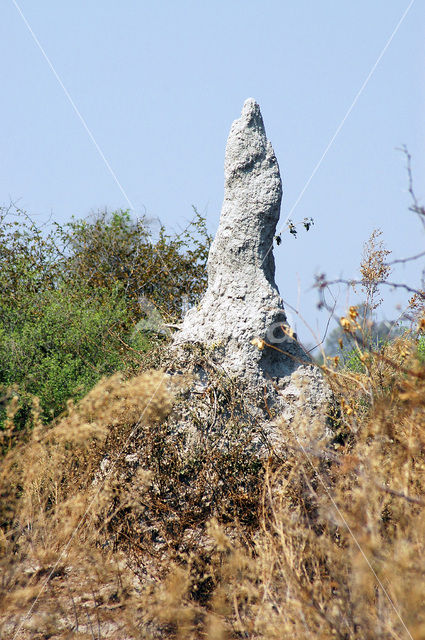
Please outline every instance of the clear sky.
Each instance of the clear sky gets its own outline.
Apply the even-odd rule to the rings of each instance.
[[[84,216],[100,208],[132,208],[135,214],[158,218],[171,230],[180,231],[192,217],[192,203],[206,215],[210,232],[216,231],[222,201],[224,148],[231,122],[239,116],[244,99],[252,96],[259,102],[268,134],[280,164],[285,189],[281,221],[289,214],[411,0],[155,0],[74,0],[70,2],[18,0],[18,5],[121,185],[121,191],[31,35],[13,0],[2,0],[0,12],[0,67],[3,97],[0,103],[0,204],[7,205],[12,199],[39,221],[67,221],[71,215]],[[316,224],[308,234],[300,232],[298,240],[286,236],[275,252],[277,267],[276,279],[283,299],[296,308],[314,329],[325,327],[327,315],[316,308],[317,293],[311,290],[315,273],[324,272],[331,278],[357,276],[362,246],[374,228],[382,229],[386,245],[397,259],[423,250],[424,235],[409,206],[404,156],[396,149],[405,143],[412,154],[416,193],[425,202],[425,84],[425,2],[415,0],[291,215],[295,222],[312,216]],[[394,272],[393,279],[418,286],[423,265],[417,263]],[[397,314],[396,305],[406,303],[406,295],[389,294],[381,312],[391,320]],[[315,340],[294,315],[291,320],[306,343]],[[339,314],[347,302],[344,289],[339,290]]]

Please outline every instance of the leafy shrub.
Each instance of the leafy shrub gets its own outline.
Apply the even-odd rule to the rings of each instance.
[[[64,410],[68,399],[79,399],[104,375],[109,375],[125,365],[126,357],[111,330],[125,322],[127,313],[123,300],[117,295],[105,294],[100,298],[91,296],[87,289],[73,292],[66,288],[45,291],[27,302],[25,312],[12,306],[3,310],[0,331],[0,388],[6,389],[14,385],[16,393],[21,399],[20,423],[28,415],[30,396],[39,396],[44,420],[52,418]]]
[[[365,372],[365,367],[360,358],[359,352],[357,348],[353,348],[344,352],[343,351],[341,362],[344,367],[351,371],[356,372]]]
[[[39,396],[42,418],[47,420],[60,414],[65,408],[68,399],[78,400],[103,376],[138,363],[138,353],[143,353],[157,342],[157,337],[137,324],[155,304],[158,316],[173,319],[180,316],[184,305],[196,303],[206,284],[206,262],[210,240],[202,217],[196,212],[194,220],[179,237],[172,237],[161,227],[158,239],[153,240],[146,219],[133,220],[127,211],[103,212],[84,220],[75,219],[64,225],[38,226],[23,210],[11,208],[0,210],[0,399],[15,395],[19,401],[14,414],[15,427],[22,428],[29,416],[33,396]],[[0,426],[5,418],[5,408],[0,403]]]
[[[168,234],[162,225],[155,241],[150,234],[147,221],[143,219],[132,220],[128,211],[116,211],[110,215],[105,212],[99,213],[91,220],[74,220],[59,229],[62,244],[66,246],[67,256],[63,263],[64,277],[97,288],[112,289],[119,283],[125,296],[131,317],[136,323],[143,315],[143,307],[140,303],[142,298],[147,298],[157,306],[165,318],[172,320],[181,317],[182,306],[195,304],[207,285],[206,264],[211,239],[206,230],[205,221],[195,209],[195,218],[177,238]]]

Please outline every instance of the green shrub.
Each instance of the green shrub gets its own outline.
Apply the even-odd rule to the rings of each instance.
[[[103,292],[102,296],[91,296],[89,291],[83,289],[73,292],[66,288],[43,292],[38,296],[32,295],[26,302],[26,309],[10,307],[3,310],[0,326],[0,386],[4,392],[13,385],[21,401],[20,416],[21,425],[28,415],[30,396],[38,396],[45,421],[65,410],[67,399],[79,399],[102,377],[126,366],[129,356],[115,335],[121,335],[128,316],[123,297],[117,292]],[[139,342],[138,349],[146,349],[150,342]]]
[[[353,348],[351,349],[347,349],[342,353],[341,364],[344,368],[357,373],[365,373],[365,367],[359,356],[359,352],[357,348]]]
[[[18,430],[28,423],[34,395],[39,398],[42,420],[47,421],[64,411],[68,399],[78,400],[102,377],[120,369],[137,366],[139,352],[146,352],[157,340],[157,334],[147,331],[151,324],[142,322],[154,307],[158,319],[180,317],[184,304],[196,304],[206,285],[206,263],[210,241],[203,218],[196,212],[195,219],[179,237],[172,237],[161,227],[159,237],[153,240],[146,219],[133,220],[127,211],[104,212],[83,220],[74,219],[62,226],[55,224],[45,228],[38,226],[24,211],[12,207],[0,210],[0,428],[4,423],[7,401],[13,394],[19,401],[13,419]]]
[[[164,317],[170,321],[180,318],[183,306],[197,303],[207,284],[206,265],[211,239],[207,232],[204,218],[195,210],[195,217],[185,230],[177,237],[168,234],[162,225],[157,239],[153,239],[145,219],[133,220],[128,211],[117,211],[111,214],[99,213],[90,220],[74,220],[58,229],[62,246],[66,247],[67,253],[62,265],[64,278],[87,284],[93,287],[111,289],[120,283],[132,319],[136,322],[144,316],[144,309],[140,299],[147,299],[154,303]]]

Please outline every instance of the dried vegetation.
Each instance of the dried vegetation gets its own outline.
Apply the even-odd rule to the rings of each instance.
[[[157,370],[126,380],[121,374],[102,381],[77,406],[69,405],[66,417],[44,426],[37,418],[37,402],[33,405],[34,431],[5,454],[1,471],[1,636],[13,638],[287,638],[425,638],[424,522],[425,380],[413,336],[403,336],[378,353],[367,352],[364,372],[358,373],[327,366],[326,373],[340,404],[333,417],[334,445],[324,450],[304,450],[298,435],[310,427],[300,418],[286,434],[288,454],[284,461],[271,458],[261,468],[248,462],[234,437],[232,451],[214,447],[211,437],[201,444],[194,459],[187,459],[183,438],[170,427],[173,393],[184,403],[186,379],[178,384]],[[214,392],[219,404],[226,388],[217,378]],[[230,413],[217,416],[218,422],[233,420]]]
[[[425,638],[425,370],[417,347],[424,330],[423,293],[415,297],[416,329],[374,350],[358,337],[363,329],[354,306],[340,324],[352,339],[359,367],[341,367],[337,358],[327,359],[322,368],[337,400],[328,417],[333,430],[332,443],[319,449],[303,446],[311,426],[301,414],[290,426],[281,424],[288,451],[284,459],[272,455],[261,463],[250,455],[250,432],[241,421],[245,399],[239,387],[208,366],[208,359],[198,353],[200,367],[208,372],[208,384],[196,392],[196,382],[187,375],[169,375],[158,369],[103,378],[77,405],[69,401],[66,413],[47,424],[41,420],[38,399],[33,398],[31,431],[14,432],[14,416],[19,407],[13,397],[8,404],[3,432],[3,456],[0,469],[0,637],[15,639],[186,639],[229,640],[332,639],[351,640]],[[361,274],[372,308],[386,253],[381,251]],[[188,446],[188,431],[177,428],[183,411],[205,436]]]

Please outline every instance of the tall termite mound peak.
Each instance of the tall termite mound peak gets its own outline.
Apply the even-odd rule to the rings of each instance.
[[[286,335],[287,321],[281,297],[275,282],[275,265],[272,247],[277,224],[279,219],[282,194],[282,183],[277,160],[271,144],[267,138],[259,105],[251,98],[244,103],[241,117],[233,122],[227,142],[225,158],[225,184],[224,199],[218,230],[211,247],[208,263],[208,288],[200,304],[186,314],[182,327],[175,337],[175,345],[197,342],[214,348],[215,356],[229,374],[243,377],[255,383],[265,380],[286,378],[301,366],[309,364],[309,360],[298,343]],[[266,345],[261,350],[252,342],[257,337],[259,346]]]

